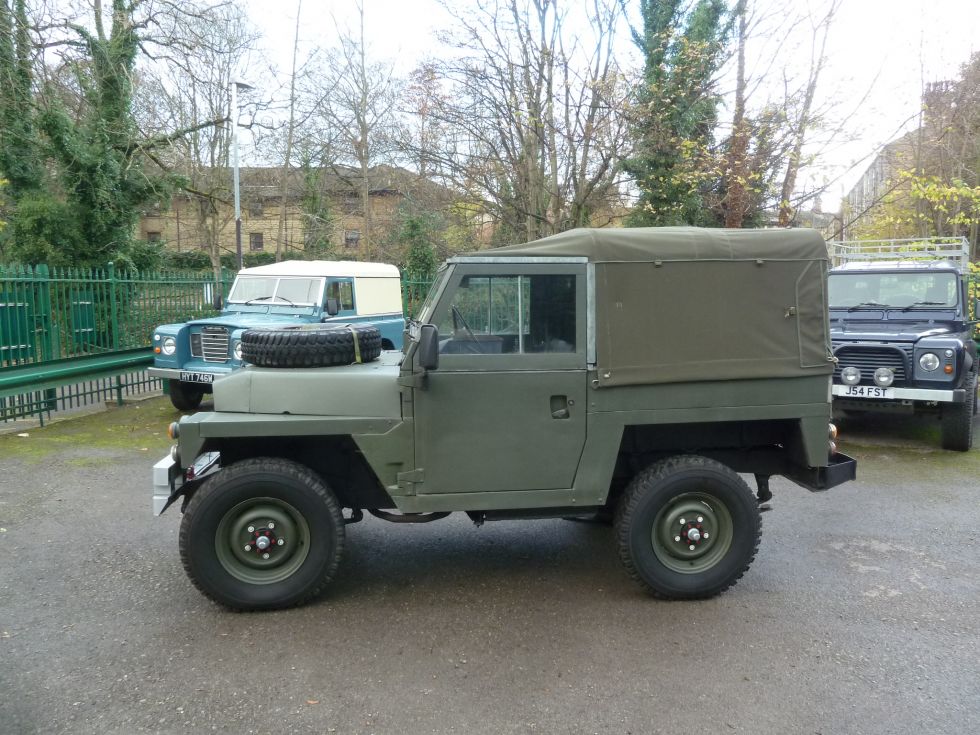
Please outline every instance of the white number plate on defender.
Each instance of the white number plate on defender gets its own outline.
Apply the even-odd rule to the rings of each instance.
[[[180,376],[180,380],[183,382],[190,382],[205,383],[209,384],[214,382],[215,374],[197,372],[181,371]]]
[[[835,385],[832,390],[833,395],[844,397],[868,398],[887,399],[894,398],[894,389],[875,386]]]

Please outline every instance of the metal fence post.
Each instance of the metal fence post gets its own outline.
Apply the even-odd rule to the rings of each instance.
[[[112,350],[119,350],[119,332],[118,311],[116,288],[115,268],[113,262],[109,262],[107,266],[107,273],[109,285],[110,315],[110,326],[112,338]]]

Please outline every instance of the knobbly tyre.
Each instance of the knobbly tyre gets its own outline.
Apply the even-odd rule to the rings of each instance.
[[[216,379],[242,366],[242,338],[245,331],[287,327],[293,341],[306,340],[307,324],[371,324],[378,328],[384,349],[402,349],[403,321],[400,272],[394,265],[348,261],[284,261],[277,263],[243,269],[238,273],[220,315],[184,323],[160,325],[153,333],[154,366],[147,371],[150,375],[166,380],[171,403],[179,410],[195,410]],[[283,362],[290,364],[294,361],[287,357]]]
[[[942,448],[966,452],[972,446],[977,400],[977,346],[973,338],[974,321],[970,320],[967,282],[969,262],[969,245],[965,238],[935,238],[914,240],[831,242],[835,264],[828,281],[832,344],[838,363],[833,377],[834,406],[844,412],[934,413],[939,415]]]
[[[479,526],[488,520],[613,516],[618,551],[629,574],[658,598],[710,598],[736,583],[754,559],[761,537],[760,504],[770,499],[769,478],[779,474],[815,492],[855,478],[856,463],[836,450],[830,416],[830,355],[825,295],[828,254],[815,230],[706,230],[693,228],[574,230],[538,241],[455,257],[444,264],[416,320],[408,320],[404,353],[333,354],[353,364],[292,369],[247,367],[214,383],[215,411],[186,417],[169,428],[178,443],[154,468],[154,512],[182,499],[180,553],[188,576],[203,593],[232,609],[275,609],[305,602],[319,595],[334,575],[347,539],[346,525],[362,519],[364,511],[393,522],[425,522],[463,511]],[[311,343],[337,337],[330,328],[311,327]],[[755,475],[754,492],[738,474]]]

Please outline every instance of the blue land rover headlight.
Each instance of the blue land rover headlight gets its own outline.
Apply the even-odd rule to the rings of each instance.
[[[235,341],[233,349],[233,354],[235,358],[240,361],[242,360],[242,345],[241,341]]]
[[[176,350],[176,342],[174,337],[166,337],[162,340],[161,347],[161,352],[165,355],[169,356],[174,354]]]
[[[940,365],[940,358],[935,353],[929,352],[925,352],[919,358],[919,365],[923,370],[931,372],[937,370]]]

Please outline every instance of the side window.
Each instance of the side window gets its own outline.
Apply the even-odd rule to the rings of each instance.
[[[524,354],[558,352],[576,352],[575,275],[521,275],[517,276],[467,276],[460,283],[450,308],[438,327],[441,339],[440,351],[446,354]]]
[[[327,286],[325,296],[326,299],[333,299],[338,302],[340,311],[353,311],[354,305],[352,282],[348,280],[329,280]]]

